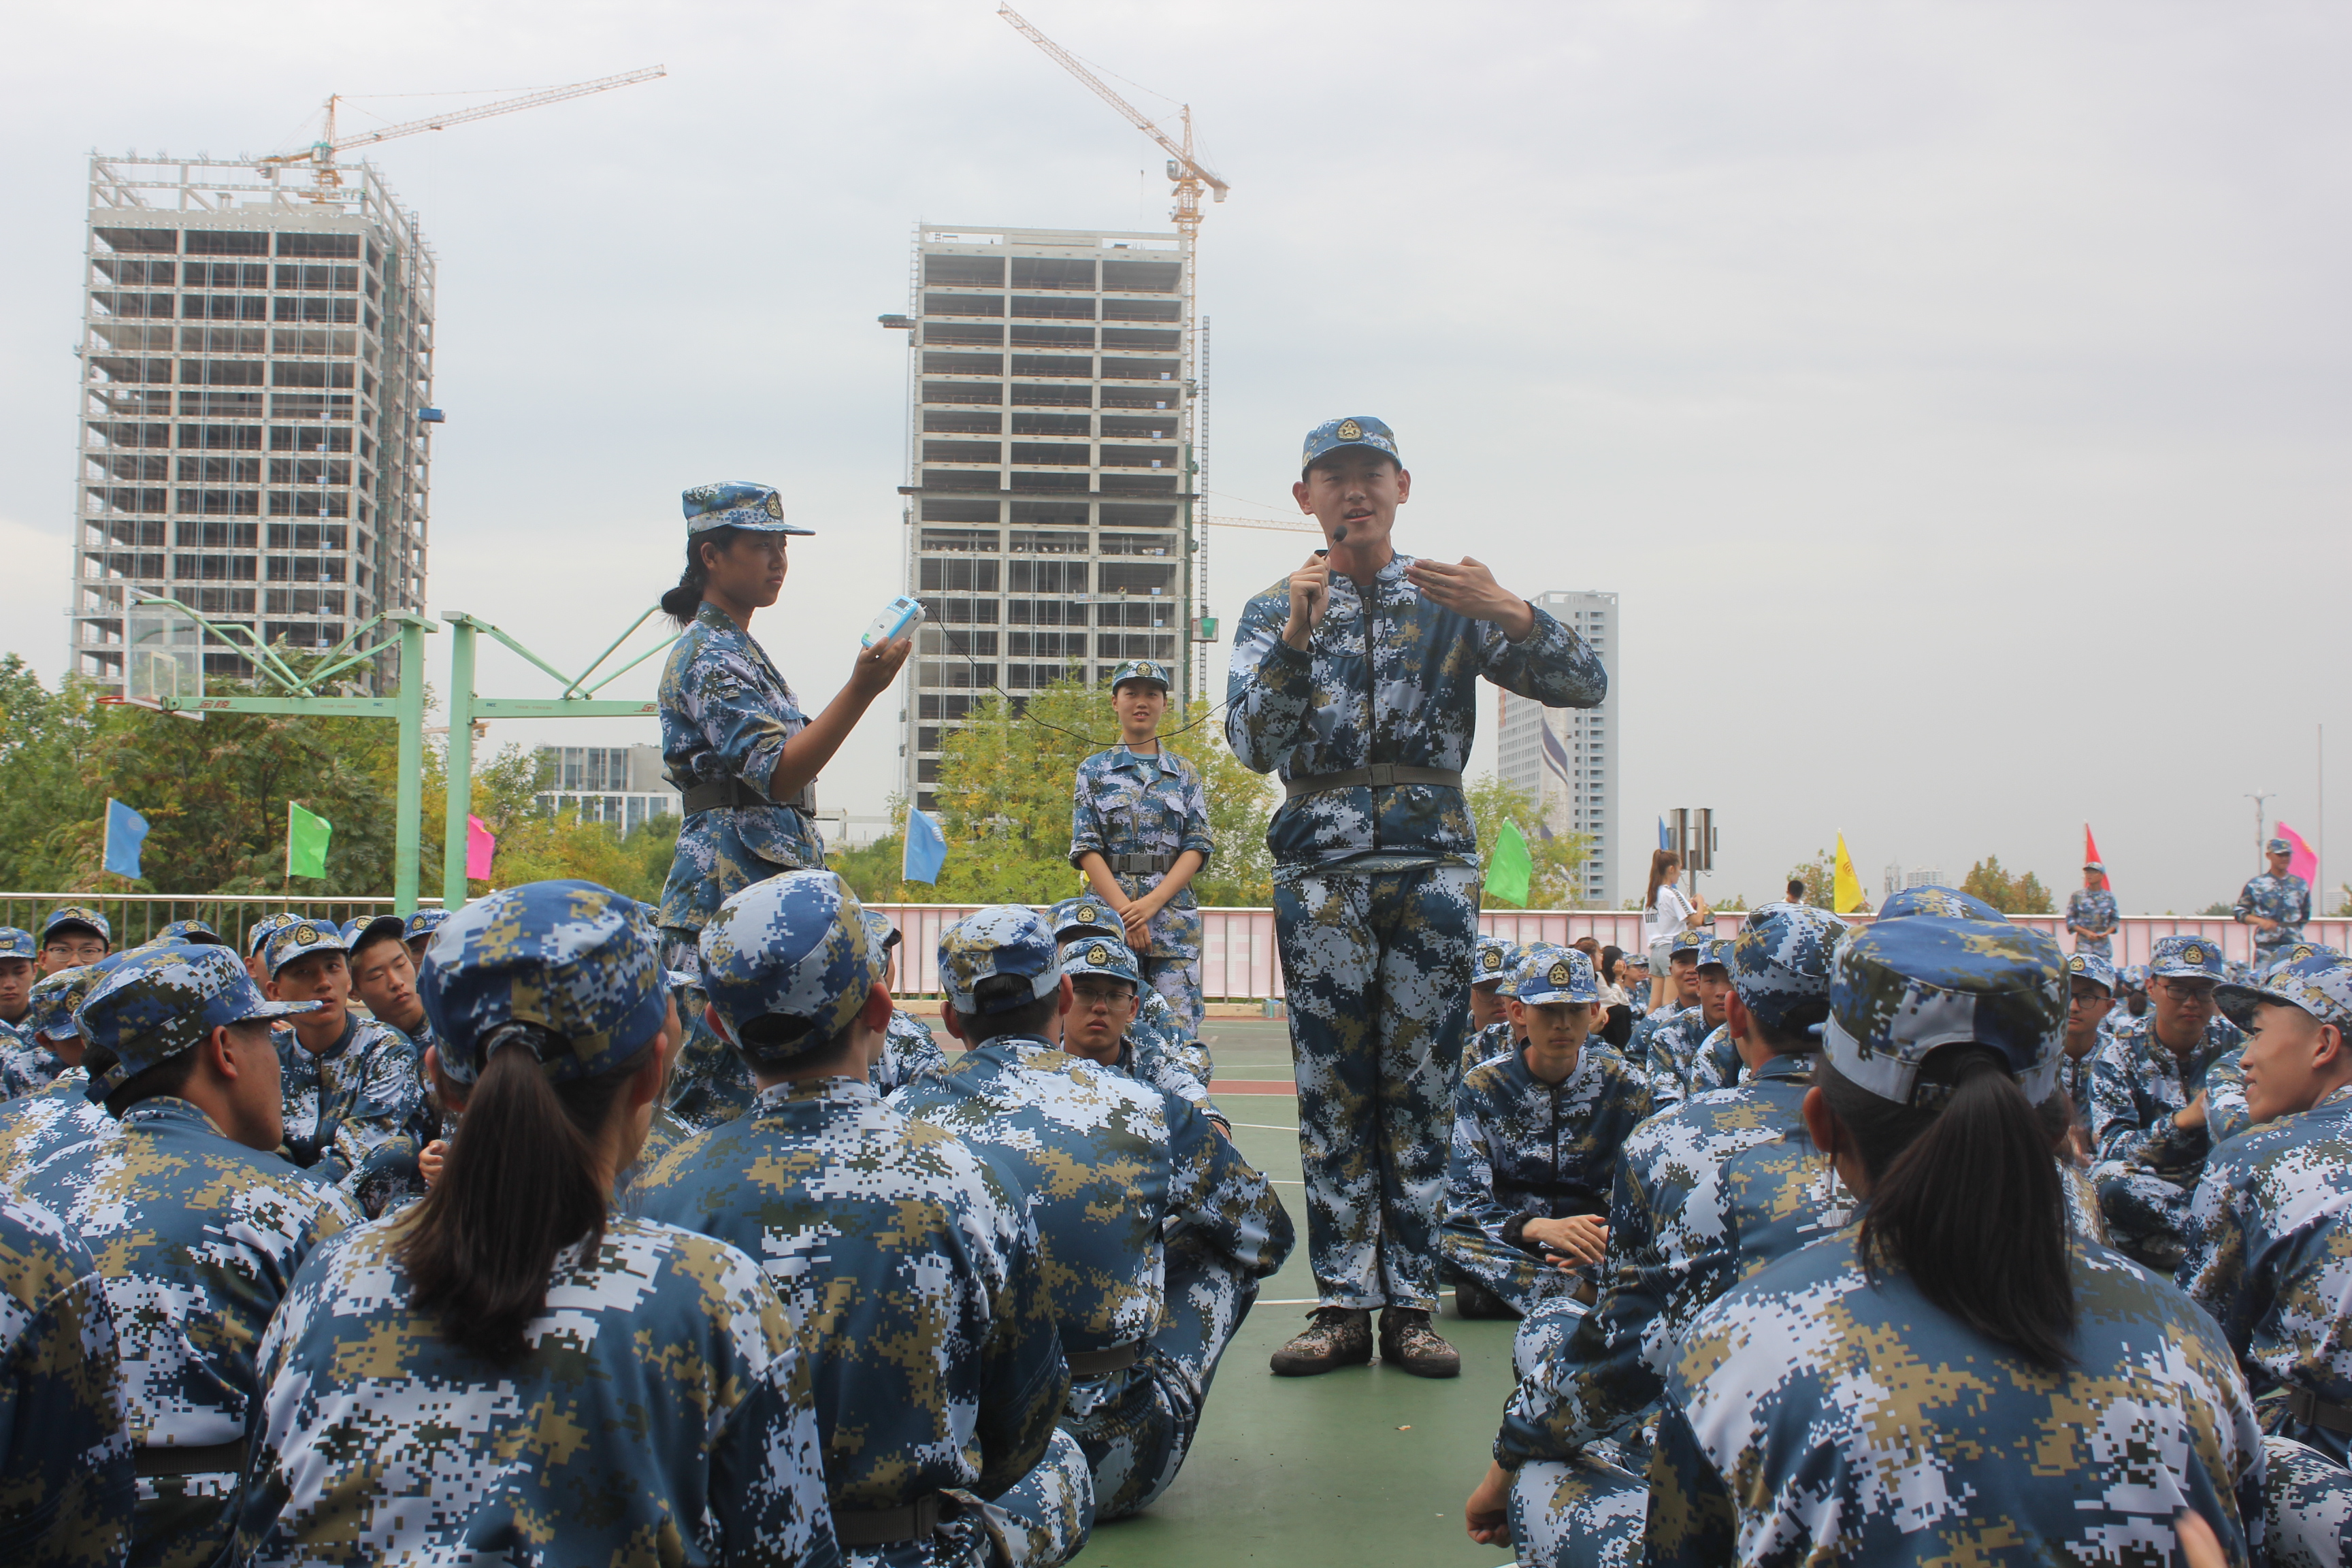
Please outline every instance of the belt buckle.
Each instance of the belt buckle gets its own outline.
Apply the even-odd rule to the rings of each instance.
[[[1394,764],[1371,764],[1367,767],[1373,787],[1391,787],[1394,784]]]

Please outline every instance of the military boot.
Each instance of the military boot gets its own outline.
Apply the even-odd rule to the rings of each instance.
[[[1381,1362],[1420,1377],[1450,1378],[1460,1374],[1459,1354],[1433,1327],[1429,1310],[1391,1306],[1382,1310],[1379,1335]]]
[[[1270,1367],[1276,1375],[1296,1376],[1315,1375],[1344,1366],[1368,1364],[1372,1357],[1372,1337],[1369,1310],[1326,1305],[1313,1310],[1310,1326],[1272,1354]]]
[[[1523,1315],[1481,1282],[1465,1276],[1455,1282],[1455,1305],[1457,1315],[1464,1320],[1516,1320]]]

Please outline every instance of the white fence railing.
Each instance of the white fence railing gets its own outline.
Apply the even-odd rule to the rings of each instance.
[[[389,897],[323,898],[266,894],[236,895],[217,894],[186,895],[0,892],[0,924],[39,932],[41,923],[59,904],[95,908],[110,922],[116,948],[142,943],[165,926],[183,920],[201,919],[241,948],[246,932],[264,916],[285,910],[308,919],[339,924],[354,918],[394,912],[395,900]],[[439,908],[443,900],[437,897],[418,900],[418,907]]]

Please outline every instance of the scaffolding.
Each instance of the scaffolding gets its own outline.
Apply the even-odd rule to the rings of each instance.
[[[262,643],[329,649],[373,617],[419,615],[425,603],[429,497],[435,256],[372,164],[352,165],[326,200],[300,167],[236,159],[91,154],[77,426],[75,544],[68,591],[68,668],[120,690],[125,679],[127,610],[142,596],[171,597],[206,617],[244,626]],[[206,673],[223,680],[254,679],[257,669],[246,655],[224,644],[205,650]],[[396,658],[389,651],[353,672],[369,691],[390,687]]]

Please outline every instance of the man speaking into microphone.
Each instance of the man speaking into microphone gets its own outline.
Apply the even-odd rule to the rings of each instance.
[[[1229,671],[1226,735],[1234,754],[1255,772],[1279,772],[1286,797],[1269,826],[1278,949],[1286,979],[1317,1305],[1310,1326],[1272,1357],[1275,1373],[1306,1375],[1370,1361],[1376,1307],[1381,1360],[1420,1376],[1455,1376],[1459,1358],[1431,1324],[1438,1299],[1438,1234],[1446,1158],[1446,1073],[1461,1045],[1478,905],[1478,845],[1461,784],[1475,730],[1477,677],[1550,707],[1593,707],[1606,695],[1607,673],[1591,647],[1467,557],[1453,565],[1396,553],[1391,527],[1412,486],[1391,430],[1381,419],[1333,419],[1307,434],[1294,498],[1319,524],[1328,545],[1244,607]]]

